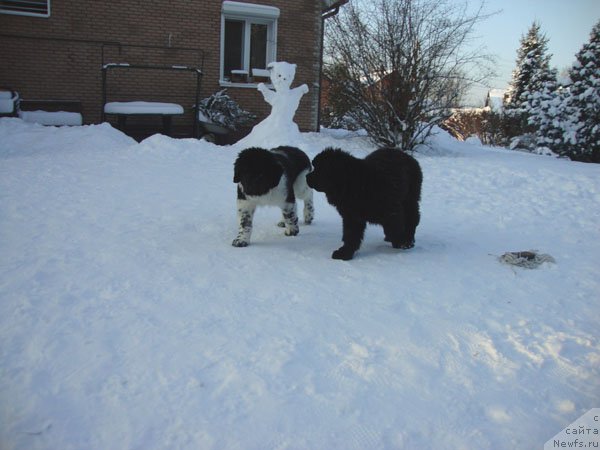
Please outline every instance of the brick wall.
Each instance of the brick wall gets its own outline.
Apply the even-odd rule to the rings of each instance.
[[[29,17],[0,14],[0,85],[16,89],[24,99],[82,100],[84,123],[98,123],[100,119],[102,101],[101,42],[112,41],[128,45],[164,46],[198,48],[204,50],[204,60],[201,99],[220,89],[219,76],[221,0],[149,0],[143,1],[97,0],[63,0],[52,2],[52,13],[50,18]],[[295,119],[303,131],[316,129],[321,22],[320,15],[321,0],[288,1],[284,0],[251,1],[277,7],[282,11],[278,23],[277,59],[298,64],[294,87],[305,82],[311,91],[303,97]],[[186,110],[185,121],[191,122],[196,79],[189,72],[127,71],[113,70],[108,75],[108,101],[127,100],[169,101],[181,104]],[[105,60],[118,59],[122,62],[199,66],[199,56],[193,52],[169,50],[133,50],[128,54],[116,52],[115,47],[105,47]],[[227,92],[244,107],[262,118],[270,111],[257,89],[229,87]]]

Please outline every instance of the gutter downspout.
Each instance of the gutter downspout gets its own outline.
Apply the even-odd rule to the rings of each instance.
[[[321,111],[321,95],[323,76],[323,67],[324,45],[324,40],[325,20],[338,14],[340,7],[347,3],[350,0],[338,0],[330,6],[322,11],[321,22],[320,52],[319,63],[319,82],[318,91],[317,114],[316,132],[320,132]]]

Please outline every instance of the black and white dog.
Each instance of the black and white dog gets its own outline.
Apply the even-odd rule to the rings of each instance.
[[[234,176],[233,180],[237,185],[237,208],[239,224],[238,236],[233,240],[232,245],[236,247],[244,247],[249,245],[252,231],[253,216],[257,206],[267,205],[278,206],[282,209],[283,219],[278,225],[285,228],[285,236],[296,236],[299,231],[296,202],[296,197],[304,200],[304,224],[311,224],[314,215],[313,192],[306,183],[306,175],[312,168],[309,157],[298,148],[285,146],[281,146],[270,150],[254,147],[241,151],[234,164]]]

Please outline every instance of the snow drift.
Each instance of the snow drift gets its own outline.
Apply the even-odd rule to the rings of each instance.
[[[188,449],[425,448],[535,449],[600,402],[599,281],[597,270],[600,259],[600,167],[455,142],[442,133],[416,155],[424,171],[422,215],[414,250],[397,252],[384,242],[381,228],[369,227],[361,249],[350,263],[330,260],[330,252],[340,241],[341,219],[318,193],[315,224],[301,227],[299,237],[285,237],[275,225],[280,216],[277,208],[257,210],[252,246],[240,250],[229,245],[236,232],[235,190],[231,167],[239,149],[156,135],[138,144],[107,125],[49,129],[15,119],[0,119],[0,440],[2,449]],[[361,157],[373,149],[365,138],[303,133],[301,146],[311,157],[327,146],[340,146]],[[552,255],[556,262],[531,270],[506,266],[496,260],[502,253],[533,248]]]

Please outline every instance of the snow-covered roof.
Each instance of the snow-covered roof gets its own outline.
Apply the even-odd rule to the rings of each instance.
[[[486,106],[488,106],[495,112],[501,112],[503,109],[504,101],[504,97],[507,90],[501,89],[489,89],[486,101]]]

